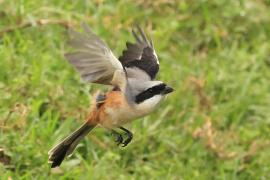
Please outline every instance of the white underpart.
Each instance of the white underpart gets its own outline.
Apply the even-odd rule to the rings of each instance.
[[[164,97],[165,96],[160,95],[156,95],[152,97],[146,100],[145,100],[137,105],[135,106],[137,107],[135,107],[137,111],[140,116],[144,116],[150,113],[154,110],[156,109],[156,108],[160,103]]]
[[[115,109],[107,108],[106,111],[110,118],[111,119],[103,122],[107,122],[106,123],[101,125],[108,128],[118,127],[130,122],[141,117],[143,117],[147,115],[156,109],[160,103],[164,98],[164,96],[160,95],[156,95],[146,100],[139,104],[137,104],[132,107],[127,105],[120,108],[119,108],[116,113]]]

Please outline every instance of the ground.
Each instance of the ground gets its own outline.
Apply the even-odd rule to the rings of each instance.
[[[211,0],[183,0],[175,1],[165,0],[111,1],[95,0],[91,1],[25,0],[0,1],[0,146],[0,169],[1,179],[192,179],[270,179],[270,63],[270,0]],[[80,22],[85,22],[108,43],[116,55],[120,56],[127,40],[133,40],[130,32],[133,24],[139,24],[153,40],[161,65],[159,78],[174,87],[175,91],[169,95],[156,112],[144,118],[138,120],[128,127],[134,134],[134,140],[125,148],[118,147],[109,132],[103,129],[95,129],[78,147],[74,155],[66,160],[59,169],[51,170],[47,162],[49,149],[81,124],[87,115],[93,93],[102,86],[82,83],[79,76],[63,57],[64,52],[68,50],[66,43],[68,38],[66,30],[70,26],[80,31]]]

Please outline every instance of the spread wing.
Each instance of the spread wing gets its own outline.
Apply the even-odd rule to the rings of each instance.
[[[124,67],[131,68],[137,68],[145,72],[151,78],[149,79],[154,79],[156,76],[159,70],[159,63],[158,58],[155,52],[152,40],[148,40],[145,34],[139,26],[136,27],[137,34],[134,29],[132,31],[134,38],[135,36],[136,42],[134,43],[127,42],[126,45],[127,49],[123,51],[123,52],[122,56],[118,57]]]
[[[70,39],[69,44],[74,48],[73,52],[65,54],[66,59],[71,63],[80,74],[82,79],[87,82],[92,82],[102,84],[114,84],[110,81],[112,81],[115,71],[118,70],[123,71],[123,68],[120,62],[114,55],[105,43],[95,34],[94,34],[86,24],[83,24],[84,33],[81,33],[70,30]]]

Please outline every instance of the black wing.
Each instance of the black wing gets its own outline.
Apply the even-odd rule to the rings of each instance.
[[[149,75],[151,79],[154,79],[159,70],[159,63],[158,58],[155,52],[152,41],[151,40],[150,41],[150,43],[145,34],[139,26],[136,26],[136,30],[138,33],[135,32],[135,30],[132,30],[133,36],[135,37],[136,41],[135,43],[126,42],[127,49],[123,51],[123,55],[118,58],[124,67],[136,67],[144,71]]]

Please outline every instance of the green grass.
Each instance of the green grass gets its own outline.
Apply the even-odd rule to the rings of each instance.
[[[47,162],[47,153],[50,148],[82,123],[88,112],[92,93],[102,86],[85,84],[81,81],[79,76],[63,57],[66,48],[67,33],[64,27],[54,24],[15,29],[11,32],[5,33],[0,38],[0,147],[0,169],[1,179],[158,179],[263,179],[270,179],[270,28],[270,0],[215,0],[211,1],[201,0],[182,0],[176,3],[157,0],[152,3],[148,1],[97,1],[19,0],[0,1],[0,31],[27,22],[34,22],[39,19],[59,19],[71,22],[76,29],[80,29],[80,23],[85,21],[105,40],[118,56],[125,47],[126,40],[133,40],[130,31],[134,23],[138,22],[153,39],[161,64],[161,70],[158,78],[173,86],[175,90],[155,113],[136,121],[129,127],[134,133],[134,140],[125,148],[117,147],[109,133],[102,129],[95,129],[79,146],[73,156],[64,162],[59,170],[51,171]],[[10,159],[4,166],[2,162],[5,157]]]

